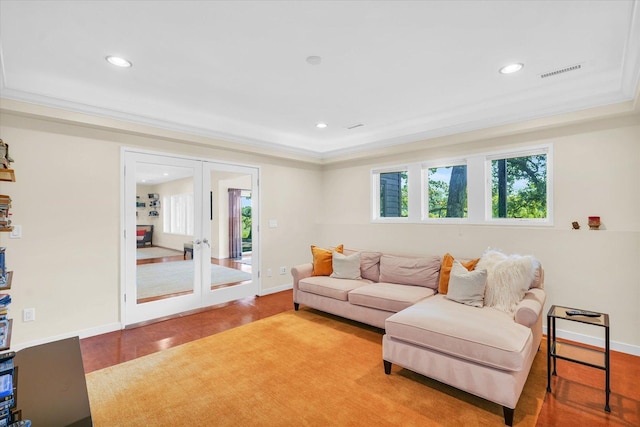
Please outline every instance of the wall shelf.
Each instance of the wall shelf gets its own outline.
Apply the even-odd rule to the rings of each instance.
[[[15,182],[15,173],[13,169],[4,169],[0,168],[0,181],[4,181]]]
[[[8,290],[11,289],[12,279],[13,275],[13,271],[8,271],[7,274],[7,278],[6,285],[1,287],[0,286],[0,291]]]

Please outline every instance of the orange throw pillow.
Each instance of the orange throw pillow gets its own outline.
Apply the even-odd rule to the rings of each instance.
[[[311,245],[311,250],[313,257],[313,269],[312,276],[327,276],[331,275],[333,271],[332,264],[332,254],[333,250],[339,253],[343,253],[343,246],[342,244],[332,249],[325,249],[318,247],[314,245]]]
[[[439,281],[438,292],[442,294],[447,294],[449,281],[452,267],[454,260],[453,256],[448,253],[444,255],[441,267]],[[467,262],[461,263],[468,271],[473,271],[480,259],[479,258]]]

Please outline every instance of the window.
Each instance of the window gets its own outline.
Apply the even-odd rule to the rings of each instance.
[[[547,154],[536,154],[525,156],[495,159],[491,160],[491,206],[492,218],[547,218]]]
[[[517,151],[513,150],[489,153],[476,154],[453,160],[430,160],[425,162],[372,170],[372,220],[377,222],[448,223],[522,225],[552,225],[552,145],[544,145]]]
[[[408,174],[406,170],[401,171],[385,172],[381,172],[377,174],[377,179],[379,183],[377,190],[379,200],[377,213],[379,218],[406,218],[408,215]]]
[[[431,218],[467,218],[467,169],[466,165],[454,165],[456,166],[432,167],[426,169],[426,186],[428,204],[426,217]]]
[[[163,232],[168,233],[186,235],[193,235],[194,231],[194,197],[192,192],[187,194],[182,194],[167,196],[163,197]]]

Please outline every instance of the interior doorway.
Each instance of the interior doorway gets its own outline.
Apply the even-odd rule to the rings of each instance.
[[[123,323],[130,325],[257,294],[260,286],[257,268],[259,249],[258,216],[259,210],[258,169],[253,167],[124,150],[123,231]],[[241,185],[238,220],[241,245],[239,258],[230,257],[229,245],[233,221],[227,191]]]

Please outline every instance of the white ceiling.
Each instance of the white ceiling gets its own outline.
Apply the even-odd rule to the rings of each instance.
[[[0,1],[0,90],[3,97],[114,118],[287,152],[295,152],[321,158],[372,148],[408,142],[632,100],[640,78],[640,4],[636,1],[293,1]],[[104,61],[107,55],[121,55],[134,63],[131,69],[118,69]],[[510,75],[498,74],[499,67],[514,62],[525,63],[523,71]],[[578,64],[580,69],[541,79],[541,74]],[[305,59],[313,54],[322,57],[321,65],[309,65]],[[329,124],[325,130],[314,127],[319,120]]]

